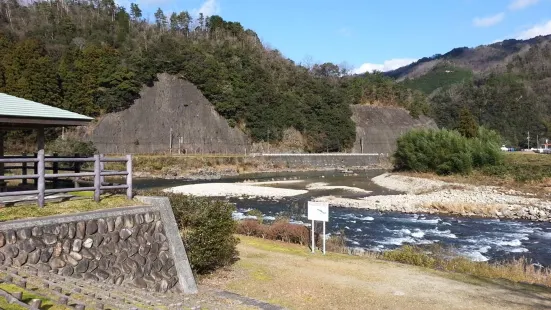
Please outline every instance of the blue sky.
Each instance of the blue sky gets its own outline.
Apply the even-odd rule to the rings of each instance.
[[[346,1],[326,0],[135,0],[146,13],[144,17],[151,16],[159,6],[166,12],[186,10],[195,14],[202,12],[208,15],[220,15],[226,20],[240,22],[244,27],[254,30],[264,43],[297,62],[308,63],[332,62],[338,64],[345,63],[356,72],[363,72],[375,69],[385,71],[399,67],[417,59],[439,53],[444,53],[455,47],[467,46],[471,47],[511,38],[524,39],[542,34],[551,34],[551,0],[350,0]]]

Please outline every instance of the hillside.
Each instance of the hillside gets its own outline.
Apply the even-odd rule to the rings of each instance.
[[[355,140],[355,126],[351,119],[351,104],[372,104],[382,106],[396,106],[406,108],[416,117],[428,111],[425,97],[420,93],[395,84],[392,80],[380,75],[353,77],[343,75],[346,71],[331,63],[319,64],[306,67],[287,59],[277,50],[264,46],[254,31],[244,28],[237,22],[224,21],[220,16],[193,16],[185,11],[168,16],[159,8],[152,23],[147,21],[138,5],[132,4],[129,10],[111,1],[54,1],[34,1],[24,5],[17,1],[0,1],[0,92],[6,93],[100,118],[107,114],[127,110],[141,95],[142,85],[154,85],[158,74],[165,73],[177,75],[195,85],[231,127],[237,128],[246,134],[252,142],[268,141],[275,143],[281,140],[285,131],[291,129],[298,130],[304,137],[304,149],[310,152],[350,150]],[[23,141],[33,138],[27,133],[11,133],[11,141]],[[60,132],[49,132],[49,139],[55,139]]]
[[[475,117],[479,124],[499,131],[504,139],[503,143],[513,146],[528,147],[527,135],[529,131],[531,138],[531,148],[551,137],[551,36],[543,36],[524,41],[510,40],[471,49],[467,48],[457,48],[445,54],[422,59],[415,63],[388,73],[388,75],[397,79],[405,87],[422,91],[429,97],[430,114],[440,127],[449,128],[458,128],[460,111],[465,108]],[[537,136],[540,140],[536,141]]]

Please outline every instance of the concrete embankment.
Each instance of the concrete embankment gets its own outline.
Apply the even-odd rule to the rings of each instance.
[[[333,154],[259,154],[244,156],[237,155],[233,156],[135,156],[134,161],[135,176],[143,178],[183,179],[198,180],[214,180],[230,176],[236,176],[240,174],[270,172],[285,172],[319,170],[350,169],[381,169],[389,167],[389,159],[385,155],[373,154],[357,154],[335,153]]]
[[[380,186],[403,193],[398,195],[376,196],[370,196],[360,199],[353,199],[329,196],[315,198],[319,201],[326,201],[335,206],[371,209],[383,211],[391,211],[409,213],[436,213],[466,216],[511,219],[523,219],[535,221],[551,221],[551,201],[535,197],[533,195],[491,186],[476,186],[452,183],[392,174],[384,174],[373,179],[374,183]]]

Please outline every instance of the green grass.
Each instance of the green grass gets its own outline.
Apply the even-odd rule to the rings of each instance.
[[[11,284],[0,284],[0,289],[1,289],[9,293],[22,292],[22,303],[28,303],[34,299],[38,299],[42,300],[42,309],[56,310],[60,310],[71,309],[64,306],[58,305],[49,299],[39,296],[27,291],[28,290],[23,290],[19,287],[15,285]],[[0,308],[8,310],[14,310],[25,309],[25,308],[15,305],[7,303],[4,299],[0,299]]]
[[[467,80],[472,79],[473,75],[472,71],[446,64],[444,65],[438,65],[426,74],[418,78],[406,80],[401,84],[408,88],[419,90],[428,95],[437,89],[443,87],[448,87],[454,84]]]
[[[133,200],[129,200],[124,196],[116,195],[114,196],[103,196],[100,202],[98,203],[90,199],[84,199],[69,201],[58,203],[48,203],[44,208],[40,208],[36,205],[30,205],[10,207],[0,208],[0,222],[21,219],[67,214],[90,211],[130,206],[139,204],[139,202]]]

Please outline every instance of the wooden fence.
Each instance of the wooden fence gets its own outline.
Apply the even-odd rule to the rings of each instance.
[[[128,155],[124,158],[108,158],[101,155],[95,155],[92,157],[83,158],[78,156],[70,157],[46,156],[42,153],[34,157],[24,156],[10,156],[0,157],[0,164],[22,164],[19,166],[5,166],[3,170],[21,170],[21,175],[0,175],[0,183],[9,180],[22,180],[22,184],[27,184],[28,179],[34,180],[37,189],[29,190],[0,192],[0,197],[38,195],[37,199],[39,207],[43,207],[45,203],[45,195],[50,194],[67,193],[71,192],[94,191],[94,201],[99,202],[101,191],[126,189],[127,198],[132,199],[132,155]],[[126,184],[116,185],[109,185],[104,183],[104,178],[113,176],[126,176]],[[111,171],[105,170],[105,163],[118,163],[126,163],[126,171]],[[75,178],[74,183],[75,186],[70,188],[56,188],[61,178]],[[83,187],[79,186],[78,179],[84,177],[93,177],[93,186]],[[84,163],[94,163],[94,170],[85,170],[81,169]],[[46,180],[52,180],[54,184],[54,188],[50,189],[46,189]],[[71,168],[60,166],[60,163],[73,163]],[[51,163],[51,166],[46,167],[46,163]],[[33,173],[27,174],[31,168]],[[51,169],[51,174],[45,173]]]

